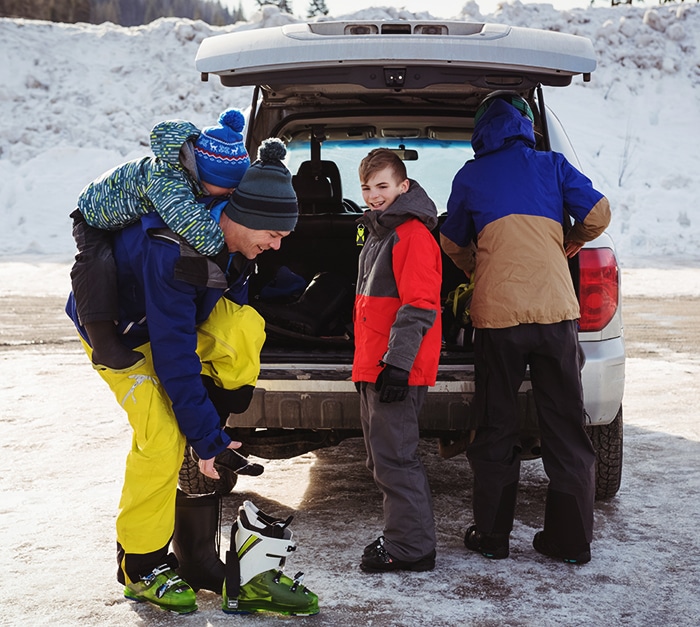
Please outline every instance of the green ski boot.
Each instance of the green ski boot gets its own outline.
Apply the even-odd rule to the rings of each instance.
[[[165,564],[156,568],[150,573],[136,582],[128,583],[124,590],[124,596],[128,599],[140,602],[146,601],[162,609],[180,614],[186,614],[198,610],[195,593],[189,585],[179,577],[169,565]]]
[[[226,556],[226,579],[224,583],[222,609],[225,613],[248,614],[267,612],[290,616],[304,616],[318,614],[318,596],[302,585],[303,573],[299,572],[292,579],[282,572],[287,554],[295,550],[296,546],[292,539],[292,533],[288,528],[292,518],[285,520],[277,519],[264,513],[248,500],[239,509],[238,517],[232,526],[231,547]]]
[[[253,577],[248,583],[241,586],[238,597],[234,599],[230,599],[227,594],[225,584],[223,594],[224,603],[222,608],[225,613],[248,614],[269,612],[289,616],[307,616],[319,613],[318,596],[301,584],[303,573],[298,573],[299,578],[291,579],[280,570],[270,570]]]

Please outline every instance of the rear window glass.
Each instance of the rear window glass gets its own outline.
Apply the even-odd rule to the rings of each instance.
[[[454,176],[466,161],[473,158],[473,150],[470,141],[419,139],[400,139],[375,138],[369,139],[346,141],[324,141],[321,150],[321,159],[335,162],[340,172],[342,181],[343,196],[352,200],[360,206],[364,207],[358,176],[358,169],[360,162],[372,149],[382,147],[404,151],[412,159],[404,160],[409,178],[417,180],[437,205],[439,214],[444,212]],[[310,145],[308,141],[293,140],[288,146],[287,167],[295,174],[300,164],[310,158]]]

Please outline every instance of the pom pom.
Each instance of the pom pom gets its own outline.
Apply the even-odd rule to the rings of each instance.
[[[220,126],[227,126],[236,132],[241,132],[245,124],[245,120],[244,116],[240,110],[234,108],[230,108],[220,114],[219,119]]]
[[[282,161],[286,156],[287,151],[284,143],[279,138],[268,138],[261,143],[258,154],[258,159],[264,163],[276,161]]]

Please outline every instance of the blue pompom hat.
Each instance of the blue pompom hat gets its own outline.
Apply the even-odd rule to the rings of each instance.
[[[218,125],[204,128],[195,143],[194,150],[198,170],[201,181],[224,188],[236,188],[250,165],[250,159],[243,141],[242,131],[245,123],[244,117],[240,110],[234,108],[230,108],[221,113],[218,121]]]

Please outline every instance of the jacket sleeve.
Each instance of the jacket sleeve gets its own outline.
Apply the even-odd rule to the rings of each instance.
[[[450,195],[447,202],[447,216],[439,232],[459,248],[467,248],[476,238],[476,232],[473,219],[466,205],[469,193],[462,179],[466,176],[465,168],[470,164],[466,164],[456,175],[453,181]]]
[[[590,180],[567,161],[563,156],[559,155],[564,206],[567,212],[573,217],[575,222],[572,228],[566,235],[567,240],[576,242],[581,244],[594,239],[603,233],[611,221],[610,205],[606,197],[594,188]]]
[[[611,219],[611,214],[609,202],[606,197],[602,197],[592,208],[582,222],[577,221],[566,235],[566,239],[579,243],[584,243],[592,240],[602,234],[609,224]]]
[[[440,244],[442,249],[455,265],[464,272],[467,276],[471,275],[475,268],[475,264],[476,246],[471,242],[465,248],[458,245],[441,233],[440,236]]]
[[[432,234],[421,224],[407,239],[398,241],[393,250],[393,270],[400,302],[400,306],[390,332],[387,352],[384,357],[384,362],[411,372],[411,370],[425,335],[435,324],[438,314],[440,299],[441,275],[441,260],[438,246]]]
[[[146,313],[155,371],[161,384],[171,401],[176,419],[181,430],[200,458],[208,459],[223,451],[232,441],[221,428],[219,417],[208,395],[201,379],[201,363],[197,351],[197,316],[198,288],[174,278],[174,268],[179,256],[179,246],[173,243],[152,239],[145,257],[143,269]]]
[[[222,250],[224,245],[223,233],[216,221],[212,218],[206,205],[197,201],[183,168],[158,160],[151,173],[146,193],[155,210],[161,217],[168,227],[181,236],[200,253],[207,256],[213,256]]]

